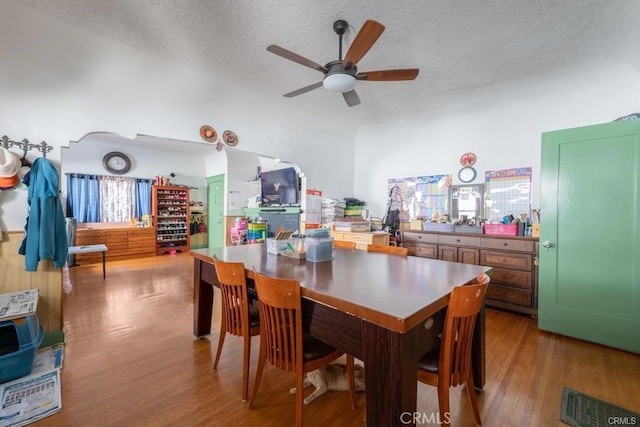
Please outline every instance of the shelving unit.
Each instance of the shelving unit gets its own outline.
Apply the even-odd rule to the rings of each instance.
[[[156,224],[156,254],[159,255],[167,253],[182,252],[188,251],[190,247],[189,227],[190,223],[189,210],[189,190],[187,187],[175,186],[153,186],[152,199],[152,209]]]

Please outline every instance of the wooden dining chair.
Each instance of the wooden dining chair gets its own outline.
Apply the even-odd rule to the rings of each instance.
[[[297,280],[270,277],[254,272],[255,284],[258,296],[260,315],[260,349],[256,376],[249,404],[249,409],[253,407],[266,361],[282,370],[296,374],[296,426],[301,427],[303,418],[303,388],[304,378],[306,373],[320,368],[332,362],[344,354],[325,343],[303,332],[302,328],[301,297],[300,284]],[[347,355],[347,369],[352,407],[355,408],[355,389],[354,360],[353,356]]]
[[[408,256],[408,248],[386,245],[377,245],[369,244],[367,247],[367,251],[370,252],[385,253],[395,255],[404,256]]]
[[[465,384],[477,426],[481,423],[474,386],[471,359],[471,352],[473,333],[476,318],[482,307],[488,284],[488,276],[482,280],[486,283],[472,284],[456,287],[452,290],[449,300],[441,343],[430,351],[419,360],[418,367],[418,381],[432,386],[436,386],[438,390],[438,396],[440,420],[443,425],[450,425],[449,388]]]
[[[345,249],[349,249],[353,250],[357,247],[355,242],[351,242],[338,240],[334,240],[333,243],[333,247],[336,248]]]
[[[213,369],[216,371],[225,339],[226,333],[242,337],[244,341],[243,361],[242,400],[248,401],[249,379],[249,369],[251,342],[251,338],[260,334],[258,304],[250,304],[247,288],[244,263],[225,262],[214,258],[215,268],[221,292],[222,310],[220,330],[217,349]]]

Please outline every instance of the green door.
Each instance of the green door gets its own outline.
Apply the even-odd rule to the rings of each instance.
[[[208,247],[212,248],[224,246],[225,239],[224,220],[224,175],[217,175],[207,178],[207,194],[208,210],[209,224]]]
[[[640,223],[640,142],[639,138],[640,120],[636,120],[544,133],[542,137],[541,180],[541,211],[539,283],[539,328],[609,346],[640,353]]]

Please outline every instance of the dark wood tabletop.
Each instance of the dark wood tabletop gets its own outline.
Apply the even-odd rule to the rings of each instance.
[[[399,332],[405,332],[446,306],[452,287],[465,284],[490,268],[476,265],[463,264],[410,256],[406,257],[355,250],[334,249],[332,261],[316,262],[302,261],[266,253],[265,244],[250,245],[191,250],[192,256],[207,262],[212,262],[213,254],[222,260],[243,262],[248,271],[255,270],[265,275],[296,279],[301,283],[303,296],[367,320],[380,326]]]

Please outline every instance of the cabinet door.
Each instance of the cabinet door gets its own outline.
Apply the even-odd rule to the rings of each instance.
[[[457,262],[458,260],[457,253],[458,255],[458,248],[451,246],[446,246],[438,245],[438,259],[453,262]]]
[[[637,270],[640,263],[640,199],[638,192],[640,185],[640,119],[561,131],[544,133],[542,137],[541,178],[541,213],[539,267],[539,328],[634,352],[640,354],[640,275]]]
[[[471,248],[458,248],[458,256],[457,260],[462,263],[478,265],[479,263],[479,250]]]

